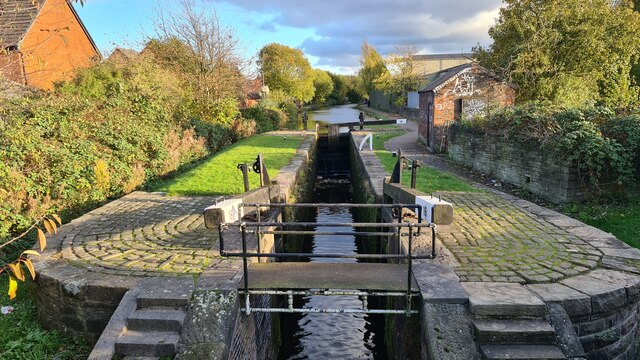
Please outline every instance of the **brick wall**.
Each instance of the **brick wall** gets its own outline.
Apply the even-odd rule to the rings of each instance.
[[[553,155],[544,153],[540,148],[528,148],[520,144],[513,144],[501,140],[457,132],[451,134],[448,150],[448,155],[453,161],[483,173],[490,174],[511,184],[518,186],[552,202],[566,202],[579,201],[586,197],[588,190],[580,180],[576,171]]]
[[[25,84],[25,78],[23,66],[21,53],[15,51],[4,54],[0,52],[0,74],[7,79],[23,85]]]

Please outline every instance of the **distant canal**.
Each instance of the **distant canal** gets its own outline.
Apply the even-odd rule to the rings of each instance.
[[[352,314],[286,314],[281,317],[282,339],[282,346],[280,350],[280,359],[387,359],[387,351],[384,341],[384,315]],[[349,174],[348,141],[342,140],[338,147],[330,148],[320,137],[318,147],[318,176],[311,201],[323,203],[346,203],[353,202],[353,191]],[[293,240],[297,242],[302,240],[301,248],[302,252],[354,254],[366,246],[362,243],[366,239],[354,236],[316,235],[316,236]],[[359,308],[362,302],[355,296],[307,296],[295,298],[295,307],[324,308]],[[348,228],[335,228],[322,226],[322,223],[340,222],[345,223],[354,222],[354,215],[350,209],[327,207],[321,207],[314,213],[309,215],[308,221],[318,222],[317,231],[349,231]],[[315,127],[315,122],[330,123],[352,122],[358,120],[359,111],[351,106],[341,106],[325,110],[309,113],[310,122],[309,129]],[[312,258],[311,262],[356,262],[356,259],[317,259]],[[335,159],[335,163],[328,167],[320,164],[322,158]]]
[[[348,104],[315,111],[308,112],[308,129],[314,129],[316,123],[322,125],[343,123],[352,122],[359,122],[359,115],[360,111],[356,109],[354,104]],[[300,115],[297,120],[297,129],[303,129],[302,115]]]

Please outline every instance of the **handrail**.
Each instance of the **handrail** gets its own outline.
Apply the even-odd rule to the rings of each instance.
[[[237,257],[242,258],[244,275],[245,313],[250,314],[251,310],[249,299],[250,292],[248,274],[248,258],[342,258],[390,260],[388,259],[406,260],[408,266],[406,300],[407,307],[405,312],[408,317],[413,313],[411,309],[412,287],[412,268],[413,260],[424,259],[432,259],[436,257],[435,245],[437,234],[437,226],[432,223],[426,224],[422,223],[422,206],[415,204],[326,204],[322,203],[304,204],[295,204],[273,203],[271,204],[246,204],[242,206],[259,208],[263,207],[319,207],[323,206],[363,208],[410,208],[419,209],[418,223],[401,222],[402,215],[400,210],[397,223],[344,223],[338,222],[334,223],[288,222],[260,222],[259,210],[256,222],[247,222],[219,224],[218,228],[219,232],[220,255],[226,257]],[[258,247],[257,252],[247,250],[247,234],[256,234],[260,243],[261,234],[300,234],[305,235],[318,234],[331,235],[392,236],[397,235],[399,245],[402,237],[402,229],[408,229],[408,245],[406,254],[367,254],[309,253],[262,253]],[[394,229],[394,233],[384,232],[366,232],[279,230],[261,230],[262,227],[278,227],[283,228],[292,226],[304,227],[315,226],[350,227],[354,228],[361,227],[376,227]],[[414,255],[413,248],[414,235],[419,235],[420,228],[431,228],[431,253],[426,255]],[[225,244],[223,230],[237,225],[241,234],[242,252],[229,252],[225,250]],[[246,228],[256,228],[255,232]]]

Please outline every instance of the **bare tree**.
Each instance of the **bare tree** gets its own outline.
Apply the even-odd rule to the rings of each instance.
[[[156,34],[159,40],[155,45],[163,51],[155,51],[151,45],[152,52],[162,60],[169,62],[173,66],[179,66],[192,85],[200,100],[209,103],[240,96],[246,80],[244,74],[248,72],[251,62],[241,57],[241,45],[235,33],[234,29],[223,26],[220,22],[215,11],[202,3],[198,7],[193,0],[181,0],[179,11],[168,11],[159,4],[156,25]]]
[[[418,48],[410,45],[399,45],[395,47],[395,53],[391,55],[384,61],[389,71],[388,76],[383,79],[383,87],[387,92],[396,94],[398,97],[395,105],[402,106],[406,105],[407,93],[418,90],[419,80],[415,67],[415,56],[418,52]]]

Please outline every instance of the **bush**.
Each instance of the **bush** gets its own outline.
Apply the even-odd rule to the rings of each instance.
[[[233,141],[236,142],[240,140],[251,136],[256,134],[256,122],[253,120],[249,120],[242,118],[238,118],[234,123],[232,127],[233,135]]]
[[[117,68],[107,63],[84,71],[72,82],[60,85],[56,93],[39,98],[25,98],[0,104],[0,238],[16,233],[46,213],[52,211],[59,212],[110,198],[133,190],[147,179],[163,175],[186,163],[207,155],[205,142],[187,122],[176,116],[187,95],[179,85],[179,79],[164,70],[144,61],[125,68]],[[228,131],[221,138],[231,138]]]
[[[601,179],[615,179],[620,183],[632,183],[640,178],[640,116],[636,115],[616,116],[615,112],[606,107],[566,108],[557,107],[544,103],[530,103],[522,106],[502,109],[485,118],[462,122],[456,125],[457,131],[493,136],[501,139],[539,147],[551,152],[567,162],[575,165],[583,180],[587,181],[596,186]]]
[[[254,120],[257,127],[257,132],[259,133],[276,130],[286,127],[288,120],[287,115],[282,110],[276,109],[269,109],[261,107],[252,107],[241,110],[242,118]]]
[[[603,131],[607,136],[623,146],[624,155],[632,165],[629,169],[627,176],[634,177],[640,180],[640,115],[635,114],[634,114],[617,118],[613,118],[604,124]]]

